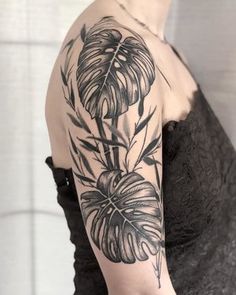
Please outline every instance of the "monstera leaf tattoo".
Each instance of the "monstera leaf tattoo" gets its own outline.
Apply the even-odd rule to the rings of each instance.
[[[156,255],[156,265],[152,264],[160,286],[161,262],[161,256],[165,256],[164,245],[163,206],[162,187],[157,166],[163,164],[155,159],[154,155],[161,145],[161,133],[157,136],[158,125],[155,130],[151,139],[147,144],[147,132],[149,123],[156,111],[156,107],[149,110],[148,115],[144,117],[144,103],[147,96],[155,79],[155,68],[153,59],[143,38],[135,32],[117,22],[113,17],[105,17],[88,30],[84,24],[79,36],[69,41],[63,49],[66,53],[65,63],[61,70],[61,75],[64,94],[67,103],[73,109],[73,113],[67,113],[73,125],[82,129],[87,134],[87,138],[73,138],[69,130],[71,156],[77,170],[74,174],[82,185],[92,188],[81,194],[81,210],[85,224],[88,225],[88,219],[92,218],[91,222],[90,234],[94,243],[110,261],[117,263],[121,262],[130,264],[136,261],[144,261],[149,258],[148,254]],[[71,74],[76,65],[70,65],[74,42],[80,37],[83,43],[78,59],[76,71],[76,79],[79,97],[76,97],[72,84]],[[137,156],[133,169],[129,168],[128,154],[136,142],[136,136],[143,132],[143,141],[140,153]],[[135,171],[140,163],[153,167],[156,178],[156,185],[144,179],[144,177]],[[90,115],[91,120],[95,120],[99,134],[94,135],[76,104],[78,98],[82,106]],[[133,135],[129,127],[129,120],[126,115],[130,106],[137,103],[138,117]],[[97,178],[90,164],[90,160],[83,152],[91,153],[104,171]],[[121,114],[123,118],[123,133],[118,127],[118,121]],[[121,159],[120,154],[121,148],[126,152],[125,158]],[[125,170],[121,169],[122,164]]]
[[[85,42],[78,61],[77,80],[80,98],[83,105],[90,114],[92,118],[103,116],[103,104],[105,100],[107,104],[107,112],[103,118],[113,118],[118,116],[127,111],[129,106],[139,101],[139,114],[141,117],[143,110],[143,99],[148,93],[155,77],[154,68],[154,64],[149,51],[143,40],[134,36],[130,36],[123,38],[121,32],[116,29],[118,26],[114,23],[114,28],[107,26],[101,30],[101,24],[113,21],[110,19],[104,19],[99,25],[99,30],[95,26],[85,39]]]
[[[158,252],[160,240],[160,235],[161,229],[159,225],[161,220],[161,213],[157,201],[157,194],[153,185],[137,173],[133,172],[118,177],[122,172],[118,170],[103,172],[99,177],[97,183],[97,190],[85,192],[81,196],[82,203],[81,204],[85,222],[87,222],[89,215],[95,211],[97,213],[93,218],[91,230],[91,236],[97,247],[102,250],[106,257],[113,262],[135,263],[136,259],[143,261],[149,258],[143,247],[144,242],[153,256]],[[102,236],[99,234],[103,232]]]

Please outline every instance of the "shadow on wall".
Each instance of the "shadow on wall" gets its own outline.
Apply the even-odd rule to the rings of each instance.
[[[194,75],[202,87],[207,99],[216,113],[222,124],[235,146],[236,146],[236,122],[234,110],[236,109],[236,102],[235,98],[236,92],[236,31],[236,1],[232,0],[226,0],[223,2],[219,0],[202,1],[186,0],[173,0],[171,13],[167,28],[168,35],[178,49],[183,52]]]

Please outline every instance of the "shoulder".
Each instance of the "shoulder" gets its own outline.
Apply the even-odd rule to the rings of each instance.
[[[163,96],[165,93],[163,78],[157,67],[155,59],[151,49],[152,48],[150,39],[120,22],[113,16],[101,16],[88,24],[81,19],[77,24],[77,33],[65,41],[63,47],[65,56],[62,60],[64,64],[67,64],[66,60],[70,60],[75,65],[74,69],[76,69],[74,76],[80,97],[85,103],[91,93],[88,89],[94,90],[96,87],[100,87],[100,94],[102,89],[104,96],[108,90],[129,96],[130,101],[134,103],[138,98],[147,96],[148,94],[153,96],[152,103],[158,102],[159,106],[163,104]],[[67,70],[70,67],[66,66]],[[98,93],[94,92],[94,95]]]
[[[114,17],[108,16],[104,16],[89,29],[84,27],[82,31],[82,37],[83,47],[80,53],[78,61],[79,68],[77,74],[77,80],[81,87],[81,92],[86,89],[83,86],[83,82],[88,83],[86,77],[91,77],[91,71],[96,71],[96,77],[102,81],[114,86],[113,90],[118,89],[122,93],[130,96],[131,101],[135,101],[139,94],[142,98],[150,93],[152,86],[160,81],[159,73],[156,68],[155,60],[144,37],[128,27],[121,24]]]

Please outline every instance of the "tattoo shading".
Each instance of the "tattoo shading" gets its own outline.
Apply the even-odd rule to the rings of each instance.
[[[73,173],[81,184],[91,189],[81,194],[81,212],[86,225],[91,214],[95,212],[91,225],[90,234],[94,243],[110,261],[117,263],[121,262],[129,264],[149,259],[148,252],[156,256],[156,265],[152,264],[160,287],[160,280],[162,256],[165,257],[164,242],[163,205],[162,187],[158,170],[158,165],[163,165],[153,157],[162,144],[161,132],[157,137],[158,125],[154,132],[151,141],[147,143],[147,136],[148,124],[155,114],[156,106],[144,119],[144,101],[155,79],[155,68],[153,59],[142,37],[135,32],[115,21],[113,17],[109,16],[103,18],[88,30],[83,26],[80,35],[66,44],[63,49],[66,53],[65,63],[61,69],[61,75],[65,100],[73,110],[73,114],[67,113],[73,125],[82,129],[88,135],[84,140],[77,137],[78,143],[73,139],[69,130],[71,156],[77,170]],[[84,43],[78,59],[76,71],[76,79],[80,102],[96,123],[98,135],[94,135],[76,105],[71,75],[74,65],[70,66],[74,43],[79,36]],[[144,133],[141,150],[132,169],[129,168],[128,154],[136,142],[135,139],[140,132]],[[138,165],[142,162],[153,167],[156,178],[155,186],[136,171]],[[130,106],[137,104],[139,118],[132,133],[129,127],[129,121],[126,113]],[[83,150],[91,153],[104,171],[97,177],[93,171],[88,158],[84,154]],[[118,130],[118,122],[121,115],[123,116],[123,129],[124,133]],[[121,163],[120,153],[122,148],[125,152],[125,157]],[[122,34],[123,30],[130,35],[125,38]],[[111,133],[108,138],[106,129]]]

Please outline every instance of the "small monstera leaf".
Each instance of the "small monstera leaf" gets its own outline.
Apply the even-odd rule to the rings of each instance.
[[[96,117],[113,118],[118,116],[128,110],[129,106],[139,101],[139,115],[141,116],[143,112],[143,102],[144,98],[149,92],[155,77],[154,63],[150,53],[143,39],[137,33],[125,28],[110,17],[105,17],[88,31],[84,40],[84,44],[79,57],[76,76],[78,89],[81,102],[86,109],[90,114],[92,118]],[[130,36],[123,38],[121,30],[130,33]],[[104,115],[103,105],[106,100],[106,114]]]
[[[91,225],[90,234],[93,241],[109,260],[116,262],[134,263],[136,259],[143,261],[148,259],[148,251],[153,255],[157,254],[161,241],[161,228],[160,226],[162,218],[157,199],[157,194],[153,185],[136,172],[131,172],[122,176],[120,170],[104,171],[99,177],[97,183],[97,190],[88,191],[81,194],[81,210],[86,225],[89,217],[93,212],[93,217]],[[144,249],[144,244],[148,248]]]

